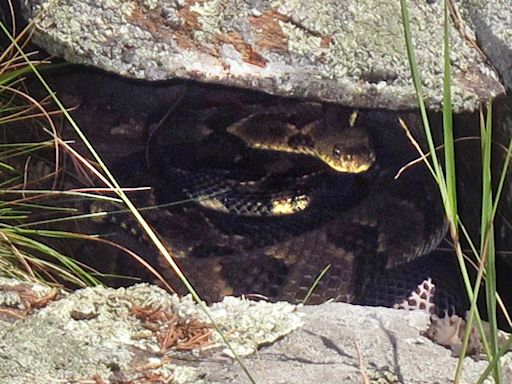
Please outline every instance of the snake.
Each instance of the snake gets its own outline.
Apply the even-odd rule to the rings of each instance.
[[[375,163],[375,153],[369,136],[364,128],[356,124],[358,112],[356,111],[342,119],[327,122],[321,119],[303,122],[301,126],[297,122],[291,123],[296,113],[288,111],[284,116],[282,112],[269,109],[252,113],[248,117],[242,118],[225,128],[225,132],[231,136],[231,140],[239,138],[243,146],[256,149],[256,153],[267,151],[309,156],[321,161],[325,166],[296,175],[286,174],[291,164],[283,165],[285,159],[290,163],[290,157],[266,157],[266,165],[258,176],[247,172],[198,166],[191,171],[179,166],[180,160],[167,164],[163,173],[175,189],[185,193],[181,198],[194,200],[205,208],[243,216],[269,216],[292,215],[305,210],[326,195],[318,192],[326,186],[324,180],[331,178],[332,174],[358,174],[366,171]],[[200,140],[205,140],[201,135],[209,135],[212,131],[191,128],[194,137],[201,131]],[[310,103],[306,108],[309,112],[312,107]],[[254,161],[261,163],[261,157]],[[224,149],[218,142],[217,147]],[[180,131],[181,140],[183,135]]]
[[[450,276],[449,268],[434,268],[449,263],[447,258],[431,254],[445,236],[447,228],[437,187],[425,166],[417,165],[396,180],[395,175],[398,168],[411,158],[414,150],[401,130],[397,114],[371,111],[354,112],[345,108],[333,119],[323,119],[321,113],[311,114],[315,119],[301,117],[301,109],[311,111],[312,106],[310,102],[303,108],[301,104],[292,112],[262,107],[212,130],[198,125],[189,128],[198,142],[183,147],[183,131],[168,133],[170,139],[162,137],[152,153],[153,161],[146,166],[151,176],[151,195],[136,202],[141,206],[173,203],[171,207],[144,211],[145,216],[174,255],[178,264],[202,298],[210,302],[221,300],[226,295],[255,295],[273,300],[319,303],[332,299],[346,302],[375,305],[428,307],[434,299],[424,289],[428,281],[442,287],[442,308],[464,308],[457,294],[459,284]],[[118,175],[126,186],[136,185],[138,172],[127,172],[127,164],[144,164],[144,155],[136,154],[121,160]],[[186,294],[184,286],[161,257],[153,255],[165,276],[179,293]],[[147,255],[150,249],[144,241],[130,236],[131,246]],[[203,143],[213,138],[214,150]],[[381,150],[390,146],[390,141],[394,144],[392,153]],[[208,120],[216,113],[208,111]]]

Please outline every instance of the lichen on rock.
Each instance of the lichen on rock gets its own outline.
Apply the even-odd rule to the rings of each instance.
[[[278,0],[270,2],[249,2],[238,0],[175,1],[171,0],[148,1],[90,0],[25,1],[25,13],[35,17],[36,26],[35,41],[52,53],[72,62],[88,64],[129,77],[151,80],[164,80],[178,77],[256,89],[279,95],[311,98],[340,103],[355,107],[405,109],[416,107],[416,99],[410,76],[399,3],[382,0],[331,0],[314,2],[303,0]],[[424,98],[431,109],[439,108],[443,95],[443,10],[441,2],[410,1],[411,26],[418,64],[422,75]],[[479,103],[504,91],[493,68],[487,65],[485,58],[452,26],[450,31],[454,111],[475,110]]]
[[[69,381],[99,378],[103,380],[112,380],[117,377],[140,379],[142,374],[150,374],[165,381],[173,378],[173,383],[199,383],[204,373],[198,366],[180,365],[173,358],[184,354],[178,350],[164,348],[157,332],[166,326],[159,317],[150,315],[160,312],[174,314],[185,322],[192,321],[209,322],[207,317],[189,296],[182,298],[168,294],[160,288],[146,284],[139,284],[131,287],[117,289],[98,287],[81,289],[50,304],[36,313],[12,324],[0,323],[0,351],[10,359],[0,359],[0,377],[8,377],[8,381],[0,380],[0,384],[12,384],[23,383],[30,376],[43,378],[37,383],[49,383],[60,379]],[[267,345],[300,327],[302,322],[296,306],[286,303],[273,304],[262,302],[250,302],[242,299],[226,298],[224,302],[215,304],[211,309],[212,316],[224,332],[238,354],[245,355],[252,353],[263,344]],[[193,351],[195,355],[201,355],[206,349],[214,351],[222,348],[223,343],[219,336],[212,333],[211,340],[204,343],[205,347]],[[150,314],[144,319],[136,315],[136,309]]]

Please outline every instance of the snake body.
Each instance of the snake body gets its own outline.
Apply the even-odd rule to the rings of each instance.
[[[145,215],[176,257],[179,265],[205,300],[216,301],[227,295],[259,294],[275,300],[285,299],[294,302],[302,301],[322,270],[329,267],[309,298],[311,304],[330,299],[389,306],[408,297],[404,285],[415,287],[414,270],[434,264],[427,260],[419,264],[439,243],[446,233],[446,225],[436,186],[427,170],[419,165],[395,180],[396,170],[415,154],[399,127],[396,115],[364,112],[354,121],[351,113],[343,113],[327,136],[311,135],[311,126],[325,126],[325,121],[303,119],[288,111],[278,118],[275,111],[261,110],[216,129],[192,127],[193,132],[201,132],[199,142],[181,149],[183,133],[170,133],[171,141],[162,140],[160,148],[154,148],[149,166],[153,191],[150,198],[139,200],[139,206],[182,201],[167,209],[148,210]],[[168,279],[181,294],[187,292],[164,260],[157,257]],[[203,146],[205,133],[210,138],[227,132],[234,145],[215,140],[217,149]],[[304,158],[297,152],[304,152],[293,138],[298,133],[311,149]],[[349,149],[345,157],[337,151],[346,140],[351,143],[344,148],[361,148],[355,154]],[[139,154],[130,160],[124,159],[120,168],[127,169],[126,161],[140,164],[144,157]],[[346,159],[343,168],[333,166],[332,153],[339,159]],[[395,144],[396,153],[385,153],[380,149],[389,145],[389,140]],[[125,186],[138,185],[131,173],[124,178]],[[384,146],[378,132],[394,133]],[[263,127],[260,140],[266,143],[255,143],[257,127]],[[189,160],[184,162],[182,153],[187,153]],[[217,163],[216,155],[224,159]],[[406,272],[410,264],[414,271]],[[405,280],[407,284],[393,284]]]
[[[384,196],[379,188],[379,199],[375,201],[376,193],[369,193],[356,207],[344,211],[340,208],[335,214],[313,223],[306,217],[301,231],[299,218],[295,218],[295,222],[272,222],[273,226],[267,221],[245,221],[238,219],[237,224],[228,229],[214,220],[210,213],[193,209],[207,227],[213,223],[218,233],[207,244],[215,253],[208,255],[202,236],[192,239],[187,246],[173,236],[165,239],[172,249],[187,249],[177,261],[206,300],[215,301],[227,294],[237,295],[255,293],[276,299],[284,299],[296,302],[303,300],[307,292],[323,269],[329,265],[331,269],[320,282],[310,300],[317,303],[331,298],[352,302],[362,301],[368,285],[384,271],[399,268],[433,249],[443,237],[446,229],[441,219],[431,223],[426,216],[427,210],[417,206],[394,190],[403,186],[403,181],[391,187]],[[169,214],[186,227],[190,228],[190,210],[184,214]],[[259,231],[270,234],[267,241],[261,241]],[[423,193],[425,185],[420,185],[413,193]],[[197,244],[203,244],[202,252],[197,252]],[[181,285],[169,274],[176,287]],[[418,179],[412,178],[410,185],[415,185]],[[248,239],[255,242],[241,244]],[[233,231],[233,227],[240,232]]]

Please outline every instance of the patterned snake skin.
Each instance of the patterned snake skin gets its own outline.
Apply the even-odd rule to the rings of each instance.
[[[151,185],[152,193],[131,196],[140,207],[172,203],[169,207],[145,210],[143,214],[160,235],[193,285],[205,301],[216,301],[227,295],[261,295],[274,300],[303,301],[323,269],[328,268],[309,296],[309,303],[319,303],[330,299],[363,304],[392,306],[409,301],[409,307],[424,305],[411,302],[411,293],[434,280],[437,304],[443,308],[464,308],[458,293],[459,281],[449,274],[451,260],[447,255],[433,251],[445,236],[446,226],[437,187],[425,167],[416,164],[395,180],[396,171],[408,161],[416,157],[415,151],[399,126],[396,114],[362,111],[357,122],[370,133],[377,162],[372,154],[363,158],[373,166],[361,174],[339,173],[324,160],[295,154],[255,149],[236,134],[226,138],[223,134],[233,128],[233,120],[212,128],[187,119],[187,127],[180,127],[179,114],[169,131],[159,133],[158,143],[150,146],[151,150],[129,156],[118,163],[114,170],[124,186]],[[287,200],[285,206],[292,209],[279,208],[275,215],[253,214],[253,210],[239,207],[235,203],[249,195],[226,192],[226,181],[248,173],[293,196],[309,196],[306,204],[303,199]],[[180,293],[187,292],[164,260],[155,256],[172,286]],[[154,254],[145,242],[130,235],[121,240],[143,255]],[[352,114],[344,109],[335,119],[338,124],[348,126]],[[308,126],[296,112],[285,117],[296,126]],[[256,117],[241,116],[234,124],[246,121],[257,130]],[[202,136],[206,132],[210,143],[206,146],[202,140],[190,142],[191,131],[193,136]],[[126,224],[130,219],[122,216],[115,219],[135,233],[134,224]],[[283,180],[307,180],[306,186],[294,183],[290,188]],[[306,131],[301,132],[304,140],[311,139]],[[268,212],[269,207],[262,203],[257,206]],[[421,300],[431,301],[431,297],[422,296]]]

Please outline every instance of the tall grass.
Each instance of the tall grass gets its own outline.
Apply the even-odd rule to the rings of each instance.
[[[208,318],[216,331],[235,358],[246,375],[251,382],[255,383],[254,379],[218,325],[214,320],[208,308],[199,296],[175,262],[170,252],[165,246],[157,235],[121,187],[90,142],[70,115],[68,111],[57,97],[34,64],[30,60],[16,40],[9,33],[4,25],[0,22],[0,28],[6,35],[12,43],[12,47],[26,63],[28,67],[38,80],[58,108],[87,148],[95,160],[99,165],[101,172],[95,169],[91,169],[94,173],[110,190],[114,192],[128,209],[142,228],[147,236],[174,271],[181,280],[199,306]],[[68,150],[73,151],[66,143],[60,142]]]
[[[47,111],[44,100],[37,101],[24,91],[24,76],[31,73],[35,67],[46,62],[32,59],[32,54],[21,56],[12,42],[0,52],[0,134],[5,142],[8,137],[14,137],[14,132],[34,130],[44,133],[45,138],[34,142],[29,142],[23,139],[19,142],[5,143],[0,144],[0,221],[0,273],[5,276],[15,277],[23,280],[44,283],[52,282],[58,284],[64,281],[77,286],[95,285],[99,283],[88,268],[43,242],[41,238],[72,237],[84,236],[61,231],[22,229],[19,224],[30,222],[34,211],[51,210],[55,212],[62,208],[45,206],[37,201],[54,191],[34,191],[28,194],[27,185],[26,163],[19,160],[37,156],[38,150],[54,148],[57,164],[59,156],[56,131],[50,116],[60,111]],[[4,25],[0,23],[1,28],[6,36],[11,38],[21,48],[27,43],[29,35],[29,27],[20,32],[16,39],[12,38]],[[53,174],[57,181],[58,169]],[[48,178],[51,183],[52,174]]]
[[[492,138],[492,104],[488,101],[486,119],[481,109],[481,147],[482,161],[481,231],[479,252],[474,248],[474,243],[460,222],[457,204],[456,176],[451,97],[451,75],[449,29],[450,19],[448,1],[444,0],[444,58],[443,127],[444,165],[438,158],[422,95],[421,82],[413,48],[407,0],[401,0],[402,16],[408,56],[413,81],[430,153],[431,159],[425,159],[438,185],[449,226],[450,233],[469,299],[471,303],[470,310],[466,319],[467,324],[460,357],[455,374],[455,383],[459,383],[461,379],[464,357],[466,353],[473,322],[475,318],[485,352],[489,361],[489,365],[480,378],[481,383],[491,372],[496,383],[503,383],[502,373],[498,360],[507,350],[498,346],[496,307],[497,302],[494,235],[494,219],[507,172],[512,149],[512,138],[509,144],[506,157],[503,165],[496,195],[493,196],[491,164]],[[474,256],[479,263],[477,278],[473,286],[468,274],[459,236],[461,227],[463,233],[474,252]],[[476,303],[482,279],[484,279],[488,317],[490,325],[490,343],[486,337]],[[512,343],[509,339],[508,344]]]

